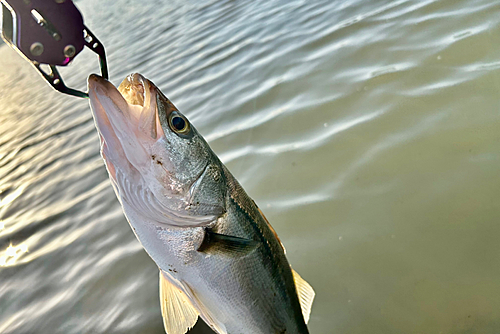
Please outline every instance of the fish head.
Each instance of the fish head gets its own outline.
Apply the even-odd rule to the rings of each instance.
[[[225,188],[221,163],[203,138],[189,121],[163,94],[153,83],[139,74],[133,74],[125,78],[118,88],[105,79],[97,75],[91,75],[88,80],[90,102],[94,118],[101,140],[101,153],[116,193],[125,210],[133,210],[135,215],[145,219],[172,226],[203,226],[225,212]]]

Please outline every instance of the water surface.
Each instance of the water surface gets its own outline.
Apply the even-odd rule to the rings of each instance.
[[[138,72],[153,80],[192,122],[265,213],[285,244],[291,265],[317,290],[309,326],[311,333],[498,333],[500,329],[500,174],[500,3],[489,1],[223,1],[105,1],[89,0],[77,2],[90,28],[106,46],[112,82],[118,84],[129,73]],[[45,84],[29,65],[5,45],[0,47],[0,333],[163,333],[159,307],[157,269],[136,240],[113,193],[99,153],[99,143],[87,101],[58,94]],[[63,74],[68,85],[84,88],[87,74],[98,71],[96,57],[85,51]],[[200,321],[191,333],[211,333]]]

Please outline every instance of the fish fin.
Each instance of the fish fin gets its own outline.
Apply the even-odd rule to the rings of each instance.
[[[263,213],[254,201],[249,197],[241,186],[238,182],[225,166],[223,164],[222,169],[227,181],[227,185],[229,188],[229,192],[230,196],[240,209],[244,211],[253,221],[258,221],[261,216],[271,231],[279,242],[285,254],[286,254],[286,250],[273,227],[271,225]]]
[[[215,318],[210,310],[206,308],[203,302],[199,299],[197,295],[189,285],[185,282],[178,282],[182,286],[184,290],[189,297],[193,304],[199,312],[199,315],[203,320],[215,333],[222,334],[227,334],[226,328],[224,324]]]
[[[256,248],[259,242],[253,240],[232,236],[216,233],[209,229],[205,229],[205,235],[203,241],[197,251],[208,253],[217,252],[221,252],[233,255],[242,255],[246,254]]]
[[[277,233],[269,222],[265,215],[264,214],[259,207],[255,204],[259,212],[263,218],[269,228],[279,242],[285,254],[286,254],[286,250]]]
[[[292,269],[295,284],[300,303],[303,316],[305,323],[307,324],[309,320],[311,309],[315,295],[315,293],[313,289],[296,271]]]
[[[165,273],[160,270],[160,299],[161,311],[165,330],[167,334],[184,334],[196,324],[198,317],[198,313],[185,293],[168,279]]]

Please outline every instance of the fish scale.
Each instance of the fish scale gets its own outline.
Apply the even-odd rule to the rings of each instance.
[[[225,167],[224,170],[228,182],[229,190],[228,192],[230,197],[239,209],[247,215],[248,219],[248,224],[253,228],[253,232],[260,238],[265,250],[264,258],[271,256],[272,260],[267,262],[269,266],[274,269],[273,272],[277,271],[277,275],[272,275],[280,278],[287,277],[291,277],[291,271],[283,249],[279,241],[269,235],[272,234],[267,225],[267,220],[261,215],[260,211],[255,203],[246,193],[239,183]],[[293,280],[281,279],[275,280],[282,288],[277,290],[283,293],[283,299],[290,297],[290,301],[294,306],[292,309],[297,317],[302,315],[296,292],[294,283]],[[303,327],[299,333],[307,333],[307,329],[304,323]],[[264,235],[264,231],[266,231],[267,236]],[[269,303],[264,306],[271,306]],[[293,303],[296,299],[298,303]],[[277,329],[282,326],[276,326]],[[282,332],[287,331],[284,328]],[[285,274],[285,271],[290,272]]]
[[[124,80],[118,90],[106,80],[93,74],[89,79],[89,93],[94,119],[102,141],[102,154],[117,196],[121,203],[126,217],[135,234],[148,254],[160,269],[160,304],[167,334],[184,334],[193,326],[199,316],[218,334],[246,334],[309,333],[306,325],[315,291],[289,266],[284,249],[276,233],[258,207],[219,159],[196,129],[160,91],[153,83],[136,73]]]

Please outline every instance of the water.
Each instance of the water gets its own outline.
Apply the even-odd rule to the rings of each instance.
[[[117,84],[130,72],[140,72],[153,81],[187,115],[269,218],[284,243],[292,266],[317,290],[309,326],[311,333],[498,333],[500,329],[500,223],[500,111],[500,3],[489,1],[229,1],[87,1],[77,2],[90,28],[106,46],[112,81]],[[135,239],[114,196],[99,154],[98,140],[87,101],[58,94],[50,89],[27,63],[6,46],[0,46],[0,333],[163,333],[158,297],[158,270]],[[68,85],[83,88],[87,74],[98,71],[96,57],[86,51],[63,74]],[[210,333],[200,320],[192,333]]]

